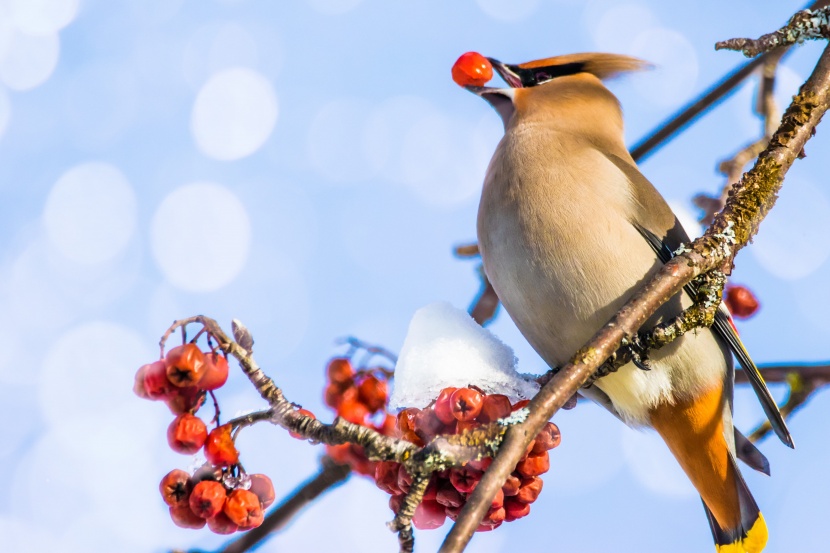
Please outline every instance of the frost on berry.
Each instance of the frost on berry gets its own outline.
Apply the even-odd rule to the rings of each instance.
[[[194,386],[199,384],[206,368],[204,355],[196,344],[190,343],[175,347],[169,350],[165,358],[168,379],[174,385],[180,387]]]
[[[167,474],[161,481],[159,487],[160,492],[165,503],[171,507],[178,507],[188,505],[188,499],[192,488],[189,474],[183,470],[175,469]]]
[[[211,464],[223,467],[238,463],[239,456],[231,435],[231,424],[226,424],[213,429],[208,435],[205,444],[205,457]]]
[[[212,518],[222,511],[227,495],[225,488],[221,483],[213,481],[206,480],[195,485],[189,499],[189,504],[192,511],[201,518],[206,519]]]
[[[256,494],[248,490],[236,489],[228,497],[224,506],[224,512],[232,522],[236,524],[242,529],[248,529],[257,527],[263,522],[264,516],[260,502]]]
[[[267,509],[275,500],[275,493],[272,481],[269,477],[264,474],[249,474],[250,486],[249,490],[257,496],[263,509]]]

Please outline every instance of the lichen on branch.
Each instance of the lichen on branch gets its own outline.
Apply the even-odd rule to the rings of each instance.
[[[785,46],[803,42],[807,40],[826,38],[830,37],[830,7],[824,7],[815,9],[806,9],[796,13],[785,26],[771,33],[765,34],[757,39],[743,38],[735,38],[718,42],[715,46],[716,50],[726,49],[740,51],[747,57],[754,57],[761,53]]]

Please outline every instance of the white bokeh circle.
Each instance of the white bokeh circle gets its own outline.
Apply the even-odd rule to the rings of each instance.
[[[514,0],[510,2],[506,2],[502,0],[475,0],[479,7],[484,13],[493,19],[500,21],[519,21],[524,19],[531,15],[539,7],[540,0]]]
[[[276,94],[270,82],[259,73],[249,68],[237,67],[217,72],[203,85],[196,98],[191,115],[191,132],[200,150],[209,157],[227,161],[236,160],[252,154],[261,148],[273,131],[277,119],[278,109]]]
[[[48,79],[56,68],[60,51],[60,43],[57,33],[34,35],[25,34],[17,29],[13,29],[3,57],[0,60],[0,80],[13,90],[23,91],[32,89],[40,85]]]
[[[80,0],[8,0],[9,13],[16,27],[27,34],[40,35],[49,34],[58,31],[71,23],[77,14]]]
[[[638,76],[634,84],[639,93],[651,103],[660,106],[672,106],[684,101],[697,82],[699,67],[697,54],[691,42],[682,34],[672,29],[659,27],[654,27],[641,32],[632,41],[629,53],[653,64],[655,68]]]
[[[204,182],[185,185],[171,192],[162,202],[154,214],[151,226],[151,246],[153,255],[161,271],[170,283],[181,289],[192,292],[208,292],[222,288],[234,280],[242,270],[248,258],[251,238],[251,224],[245,207],[236,195],[225,187],[217,184]]]
[[[316,11],[324,15],[339,15],[351,11],[361,4],[364,0],[307,0],[310,6]]]
[[[137,204],[134,191],[124,175],[115,166],[105,163],[92,162],[75,166],[60,177],[49,193],[43,213],[43,224],[50,243],[65,257],[78,263],[92,265],[108,262],[121,253],[127,245],[135,232],[137,213]]]
[[[772,275],[785,280],[798,280],[811,274],[824,264],[830,257],[830,200],[825,192],[808,180],[789,178],[778,199],[761,227],[750,248],[756,260]]]

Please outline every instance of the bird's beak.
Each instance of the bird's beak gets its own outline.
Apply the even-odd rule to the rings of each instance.
[[[515,88],[522,88],[528,85],[527,84],[524,79],[526,71],[515,65],[505,64],[493,58],[487,58],[490,62],[495,70],[510,87]]]

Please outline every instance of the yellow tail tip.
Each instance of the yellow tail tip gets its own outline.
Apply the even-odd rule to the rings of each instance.
[[[756,520],[743,538],[728,544],[716,545],[716,553],[761,553],[766,545],[768,540],[768,530],[764,518],[760,512]]]

